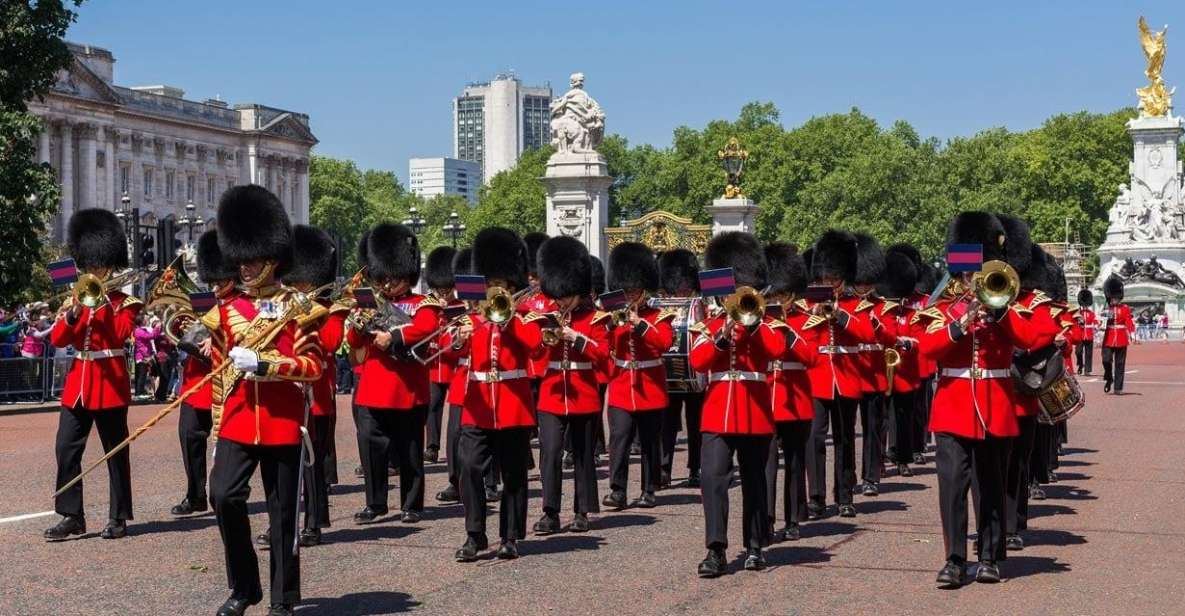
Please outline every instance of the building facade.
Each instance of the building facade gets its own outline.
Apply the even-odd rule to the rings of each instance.
[[[550,141],[550,104],[553,96],[550,86],[525,86],[514,74],[499,74],[490,82],[469,84],[453,102],[454,158],[476,162],[482,171],[483,181],[487,181],[499,172],[513,167],[523,151],[544,146]]]
[[[472,161],[443,157],[437,158],[412,158],[409,162],[409,184],[411,192],[427,198],[438,195],[455,195],[465,197],[471,204],[476,203],[479,190],[482,184],[482,176],[479,164]]]
[[[286,206],[293,222],[308,222],[308,165],[310,148],[318,142],[310,130],[308,115],[256,104],[230,105],[214,98],[201,102],[186,100],[181,89],[169,86],[124,87],[114,84],[114,56],[106,49],[69,43],[74,63],[59,74],[56,84],[44,100],[30,102],[30,111],[43,119],[44,127],[38,146],[38,159],[54,167],[62,188],[62,205],[50,232],[58,242],[64,237],[65,223],[76,210],[93,207],[117,209],[125,192],[145,222],[184,215],[186,203],[193,202],[198,216],[212,225],[219,196],[230,186],[254,182],[272,190]]]

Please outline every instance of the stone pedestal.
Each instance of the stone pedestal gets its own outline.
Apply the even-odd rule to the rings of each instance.
[[[605,159],[596,152],[582,153],[557,153],[550,158],[542,181],[546,190],[546,233],[550,236],[568,236],[577,238],[585,244],[591,254],[605,261],[607,254],[604,230],[608,225],[609,189],[614,179],[609,176]]]
[[[756,203],[746,197],[737,198],[719,198],[714,200],[710,210],[712,217],[712,234],[716,235],[727,231],[739,231],[749,233],[755,233],[755,218],[758,207]]]

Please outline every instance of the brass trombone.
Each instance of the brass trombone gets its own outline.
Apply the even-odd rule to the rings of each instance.
[[[93,309],[109,302],[107,295],[108,290],[117,289],[138,282],[147,273],[143,271],[128,270],[105,281],[94,274],[86,273],[80,273],[72,288],[52,296],[49,301],[53,301],[60,298],[68,298],[74,303]],[[70,303],[65,303],[62,308],[68,308]]]
[[[1020,288],[1020,281],[1017,272],[1005,262],[1000,260],[992,260],[984,263],[981,270],[972,275],[972,291],[981,304],[992,309],[999,309],[1007,307],[1017,298]]]
[[[884,350],[884,356],[886,368],[887,383],[885,394],[892,394],[893,388],[893,383],[896,369],[900,364],[902,360],[901,353],[894,348],[890,347]]]
[[[724,308],[729,320],[739,323],[747,327],[751,327],[761,321],[765,313],[766,304],[764,296],[753,287],[743,286],[736,289],[734,293],[726,298],[724,302]]]
[[[506,288],[498,286],[490,286],[486,292],[486,299],[479,304],[478,311],[486,320],[497,325],[501,325],[510,321],[513,317],[517,308],[517,303],[531,290],[529,287],[512,294]]]

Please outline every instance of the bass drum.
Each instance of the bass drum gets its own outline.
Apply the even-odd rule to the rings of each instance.
[[[663,356],[667,377],[667,388],[669,393],[700,392],[706,388],[706,376],[692,370],[689,362],[690,340],[689,327],[703,320],[705,315],[705,306],[702,298],[681,298],[664,297],[651,299],[649,303],[653,308],[672,310],[676,315],[672,322],[674,337],[672,345]]]
[[[1065,373],[1038,395],[1040,410],[1038,418],[1041,423],[1051,425],[1066,421],[1085,406],[1085,395],[1080,385],[1074,376],[1069,373]]]

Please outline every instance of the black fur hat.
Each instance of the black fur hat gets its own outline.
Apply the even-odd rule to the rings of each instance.
[[[282,274],[292,257],[292,229],[283,205],[277,197],[265,188],[254,184],[235,186],[223,193],[217,211],[217,223],[219,247],[225,260],[234,266],[256,260],[273,260],[279,263],[278,273]]]
[[[939,280],[938,271],[931,263],[921,262],[917,264],[918,272],[917,283],[914,288],[915,293],[924,294],[929,294],[933,292]]]
[[[811,268],[811,275],[813,280],[819,280],[826,276],[838,278],[846,282],[852,282],[856,279],[858,259],[857,255],[859,242],[855,236],[849,232],[837,230],[828,230],[815,242]]]
[[[1124,297],[1124,284],[1123,280],[1113,273],[1104,281],[1103,286],[1104,297],[1109,301],[1113,299],[1122,301]]]
[[[98,269],[106,268],[114,271],[128,267],[127,242],[123,225],[112,211],[97,208],[80,210],[74,213],[69,220],[67,235],[68,252],[79,270]]]
[[[1063,268],[1050,256],[1047,262],[1048,292],[1054,301],[1064,304],[1068,303],[1068,287]]]
[[[527,252],[527,272],[538,275],[540,266],[537,261],[538,259],[538,252],[543,243],[547,241],[550,237],[545,233],[536,231],[525,234],[522,239],[526,246]]]
[[[472,261],[472,248],[468,247],[464,247],[456,252],[451,264],[454,276],[454,282],[457,275],[473,275],[474,271]]]
[[[765,245],[764,253],[768,268],[768,293],[775,294],[789,293],[800,294],[807,288],[808,284],[806,262],[794,244],[782,242],[776,242]]]
[[[307,225],[299,224],[293,226],[292,232],[293,240],[293,257],[290,267],[283,277],[284,284],[309,283],[316,287],[332,282],[336,279],[338,262],[336,244],[328,233],[318,228]]]
[[[886,263],[884,254],[875,238],[865,233],[853,233],[857,241],[857,263],[856,274],[852,282],[858,285],[873,285],[879,282],[884,275]]]
[[[471,255],[474,273],[484,276],[488,279],[502,279],[515,290],[524,289],[527,285],[527,250],[525,244],[515,231],[500,227],[489,227],[480,231],[475,238]]]
[[[699,281],[698,277],[699,267],[698,259],[694,253],[686,249],[674,249],[663,252],[658,258],[661,286],[666,293],[675,294],[685,290],[699,292]]]
[[[721,233],[712,238],[705,251],[705,269],[732,268],[737,286],[750,286],[760,291],[768,285],[768,267],[764,251],[756,238],[748,233],[734,231]]]
[[[1037,267],[1035,247],[1032,241],[1029,226],[1018,217],[1007,214],[995,214],[1003,227],[1007,238],[1004,246],[1007,263],[1012,266],[1023,279],[1028,269]],[[1038,276],[1045,277],[1042,272]]]
[[[572,237],[557,236],[542,243],[537,254],[537,264],[541,290],[546,296],[555,299],[573,296],[588,297],[592,291],[592,268],[589,253],[583,243]]]
[[[1090,289],[1086,288],[1083,288],[1078,291],[1077,300],[1079,307],[1089,307],[1093,306],[1094,300],[1094,296]]]
[[[455,287],[454,270],[454,260],[457,254],[457,250],[448,246],[440,246],[431,251],[426,260],[424,272],[425,284],[431,289],[448,289]]]
[[[1028,260],[1029,264],[1025,270],[1019,272],[1021,289],[1040,290],[1050,295],[1049,285],[1050,281],[1048,277],[1049,265],[1052,260],[1043,249],[1036,245],[1030,245],[1030,256]]]
[[[608,286],[612,289],[643,289],[649,291],[655,291],[659,286],[659,269],[654,255],[649,247],[638,242],[622,242],[613,249],[609,255],[608,274]]]
[[[360,243],[360,262],[366,266],[368,278],[373,281],[396,280],[406,280],[412,287],[418,283],[420,274],[420,252],[417,237],[409,228],[401,224],[389,223],[381,223],[365,233]]]
[[[210,284],[221,281],[237,279],[239,273],[236,268],[224,262],[219,248],[217,230],[207,230],[199,238],[196,251],[198,277],[203,283]]]
[[[921,257],[916,250],[907,244],[894,244],[884,253],[885,271],[878,287],[878,293],[885,297],[900,299],[907,298],[914,293],[919,281],[918,263]]]
[[[591,290],[593,295],[600,295],[606,291],[606,273],[604,265],[600,258],[590,254],[591,278]]]
[[[1005,244],[1007,237],[1005,229],[997,217],[991,213],[980,211],[965,211],[956,215],[948,228],[947,239],[947,244],[983,244],[983,261],[998,260],[1003,260],[1012,264],[1007,258]]]

